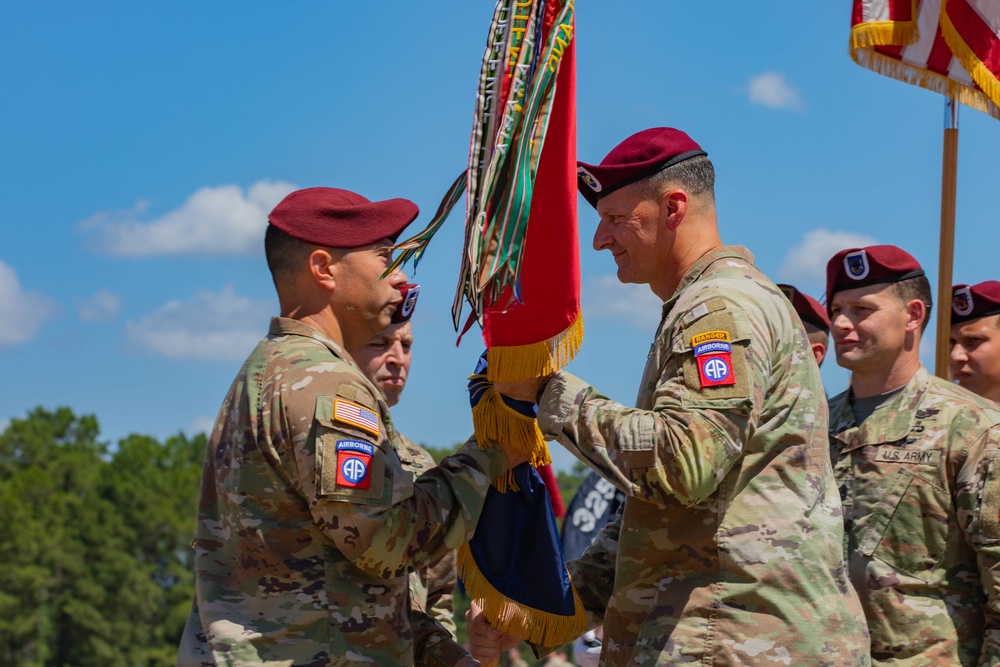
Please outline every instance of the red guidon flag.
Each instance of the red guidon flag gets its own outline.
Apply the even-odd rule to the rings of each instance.
[[[854,0],[853,5],[850,49],[852,58],[859,64],[882,74],[945,94],[964,104],[1000,119],[1000,2],[995,0]]]

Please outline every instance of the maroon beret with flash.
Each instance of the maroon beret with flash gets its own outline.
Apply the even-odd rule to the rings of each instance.
[[[268,219],[271,224],[292,236],[308,243],[334,248],[358,248],[386,238],[394,241],[401,231],[418,216],[419,209],[413,202],[399,198],[373,202],[362,196],[347,190],[325,187],[313,187],[295,191],[286,196],[269,214]]]
[[[793,286],[786,284],[778,284],[777,286],[791,302],[800,319],[828,333],[830,329],[830,320],[825,308],[814,298],[800,291]]]
[[[650,176],[678,163],[694,157],[708,155],[705,151],[685,133],[673,128],[659,127],[644,130],[630,136],[619,144],[596,166],[578,161],[578,188],[586,200],[596,208],[598,200],[620,188]]]
[[[915,258],[901,248],[891,245],[876,245],[863,248],[843,249],[830,259],[827,266],[826,304],[828,310],[835,292],[883,283],[894,283],[924,275],[924,271]]]
[[[955,324],[1000,313],[1000,282],[993,280],[989,280],[971,286],[963,284],[953,285],[951,323]]]

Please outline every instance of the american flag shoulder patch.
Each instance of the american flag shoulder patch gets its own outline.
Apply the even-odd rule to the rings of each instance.
[[[380,428],[378,415],[373,411],[357,403],[338,398],[334,402],[333,419],[357,427],[374,435],[378,436],[380,432]]]

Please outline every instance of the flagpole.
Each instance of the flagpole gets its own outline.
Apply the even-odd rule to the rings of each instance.
[[[945,111],[945,125],[943,139],[942,188],[939,263],[937,301],[937,339],[935,363],[935,375],[948,380],[952,278],[954,251],[954,237],[956,206],[958,135],[958,102],[949,96],[946,100]]]

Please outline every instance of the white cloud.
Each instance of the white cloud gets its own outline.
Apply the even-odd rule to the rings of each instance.
[[[117,316],[121,309],[121,297],[107,290],[102,288],[91,297],[78,303],[77,308],[78,314],[83,321],[90,322],[109,322]]]
[[[0,261],[0,345],[13,345],[26,342],[36,335],[42,323],[55,313],[56,303],[53,299],[36,292],[27,292],[22,289],[14,269]]]
[[[777,72],[766,72],[750,79],[749,86],[750,103],[776,109],[786,109],[801,110],[804,106],[797,90],[789,85],[785,80],[784,74]]]
[[[150,221],[141,221],[149,204],[140,200],[132,210],[99,212],[78,225],[82,231],[92,236],[92,246],[99,251],[118,256],[139,257],[186,254],[236,255],[251,254],[261,251],[268,213],[286,195],[297,188],[288,182],[257,181],[244,192],[237,184],[200,188],[178,208]]]
[[[126,322],[126,335],[131,342],[155,354],[175,359],[221,360],[243,360],[266,334],[270,318],[276,305],[268,301],[258,301],[235,295],[228,287],[220,293],[201,292],[187,301],[171,301],[138,320]]]
[[[10,424],[10,420],[8,419],[0,419],[0,433],[2,433],[6,431]]]
[[[873,245],[878,243],[875,238],[861,233],[841,231],[831,231],[824,228],[819,228],[806,233],[803,237],[802,242],[789,250],[778,272],[782,281],[794,284],[803,289],[809,286],[826,286],[826,265],[830,258],[839,251],[847,248]]]
[[[645,332],[656,327],[661,317],[663,303],[646,285],[622,284],[614,274],[590,278],[583,293],[583,312],[587,318],[605,318],[622,320]]]
[[[210,435],[214,427],[215,421],[215,417],[199,416],[190,422],[186,427],[185,432],[192,435],[196,435],[200,433],[205,433],[206,435]]]

